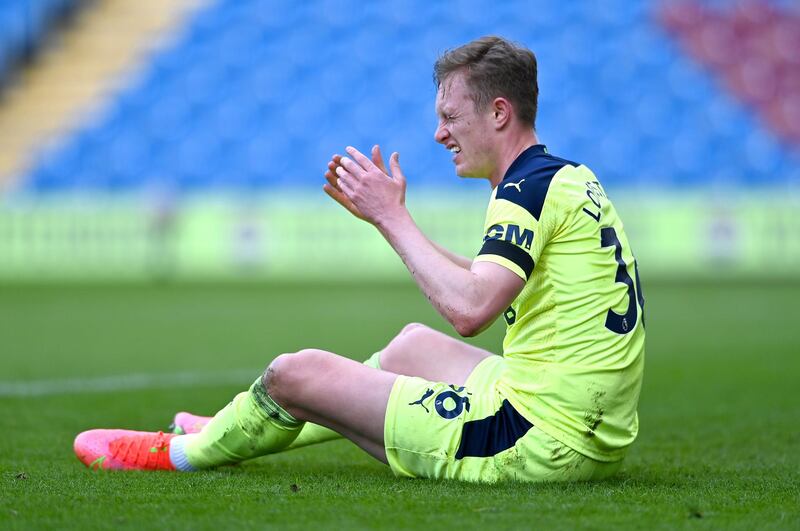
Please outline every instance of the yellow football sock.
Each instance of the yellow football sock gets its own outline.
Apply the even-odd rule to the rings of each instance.
[[[286,448],[295,439],[304,425],[286,411],[271,398],[265,389],[260,376],[247,392],[240,393],[224,408],[197,434],[181,436],[180,446],[181,451],[191,468],[202,469],[240,462],[244,460],[276,452]],[[177,467],[183,456],[179,455],[171,456]]]

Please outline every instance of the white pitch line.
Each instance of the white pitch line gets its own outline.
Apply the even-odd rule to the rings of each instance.
[[[209,385],[248,384],[258,376],[260,369],[237,369],[214,372],[185,372],[154,374],[134,374],[87,378],[56,379],[23,381],[0,381],[0,397],[37,397],[68,394],[105,393],[111,392],[165,388],[183,388]]]

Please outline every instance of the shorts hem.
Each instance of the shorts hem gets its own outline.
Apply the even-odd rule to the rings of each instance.
[[[402,467],[400,458],[395,454],[399,449],[394,439],[396,431],[395,426],[395,422],[397,418],[397,401],[395,397],[402,392],[402,388],[405,384],[409,377],[400,374],[396,379],[390,392],[384,423],[384,447],[387,463],[395,476],[402,477],[414,477]]]
[[[577,443],[576,439],[568,434],[554,427],[540,417],[531,413],[529,408],[524,407],[521,403],[514,398],[505,395],[514,408],[528,420],[543,432],[578,453],[592,460],[604,463],[615,463],[623,460],[627,453],[628,447],[620,449],[610,454],[602,454],[588,450]]]

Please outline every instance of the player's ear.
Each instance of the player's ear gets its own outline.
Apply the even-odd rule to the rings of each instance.
[[[495,127],[498,130],[502,129],[510,122],[513,111],[513,108],[511,104],[506,98],[498,97],[493,100],[491,105],[492,115]]]

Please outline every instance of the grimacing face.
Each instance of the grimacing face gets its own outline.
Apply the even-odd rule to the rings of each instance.
[[[437,92],[436,103],[436,110],[439,120],[435,135],[435,140],[446,147],[453,155],[452,159],[455,165],[456,174],[462,177],[484,178],[489,176],[494,168],[492,144],[494,129],[490,120],[492,114],[489,109],[477,112],[463,73],[455,72],[443,80]]]

